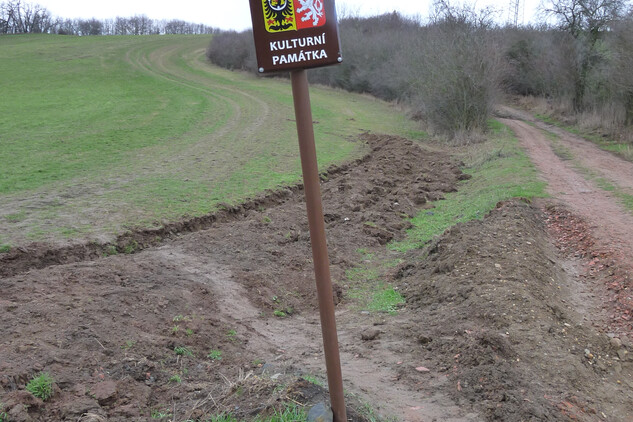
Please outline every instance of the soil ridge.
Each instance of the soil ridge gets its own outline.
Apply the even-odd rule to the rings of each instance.
[[[235,204],[220,204],[217,211],[203,216],[188,218],[165,224],[158,228],[145,228],[133,229],[118,236],[114,242],[101,242],[91,241],[65,246],[57,246],[45,243],[35,242],[27,245],[15,247],[8,252],[0,254],[0,277],[10,277],[34,269],[41,269],[49,266],[97,260],[101,258],[120,253],[130,254],[138,252],[150,247],[161,246],[181,235],[208,229],[216,225],[245,218],[246,214],[252,210],[259,210],[280,204],[292,197],[299,195],[303,192],[303,183],[299,182],[276,190],[268,190],[254,198]],[[346,163],[330,166],[319,175],[322,181],[342,173],[367,161],[372,155],[368,153],[361,157]]]

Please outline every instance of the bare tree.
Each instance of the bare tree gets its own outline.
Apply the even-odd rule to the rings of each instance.
[[[116,17],[114,25],[114,34],[117,35],[127,35],[131,33],[130,30],[130,26],[127,18]]]
[[[165,24],[165,30],[164,28],[166,34],[190,34],[192,33],[190,24],[182,20],[171,20]]]
[[[625,8],[626,4],[624,0],[548,0],[548,2],[541,6],[542,11],[547,15],[554,17],[557,21],[560,29],[570,33],[576,38],[578,38],[589,35],[594,43],[596,42],[602,32],[609,29],[613,22],[620,17]]]
[[[103,30],[104,26],[103,22],[93,18],[89,20],[78,20],[78,27],[79,35],[86,36],[92,36],[103,35]]]
[[[0,19],[0,25],[3,29],[2,33],[9,34],[21,33],[21,3],[18,1],[10,1],[2,4],[0,9],[3,16]]]
[[[40,5],[24,3],[20,0],[13,0],[0,5],[0,33],[8,34],[25,33],[49,33],[56,24],[49,11]]]
[[[127,19],[127,23],[128,33],[131,35],[149,35],[152,31],[152,27],[153,21],[145,15],[136,15],[132,17]]]
[[[62,35],[143,35],[168,33],[173,34],[210,34],[214,32],[213,27],[177,20],[167,21],[155,21],[144,15],[138,15],[127,18],[118,17],[114,19],[99,20],[95,19],[64,19],[54,18],[46,8],[36,4],[25,3],[21,0],[10,0],[0,3],[0,34],[35,33],[56,33]]]
[[[9,13],[7,5],[3,2],[4,3],[0,3],[0,34],[5,34],[9,33],[10,23],[9,19],[10,19]]]
[[[613,58],[614,62],[613,71],[613,79],[619,96],[623,104],[624,112],[624,122],[625,126],[633,126],[633,74],[630,69],[633,69],[633,10],[626,17],[618,21],[614,26],[613,37],[611,41],[613,52]]]
[[[493,12],[487,9],[482,12],[477,12],[467,7],[453,7],[445,1],[437,1],[436,6],[436,13],[432,24],[428,26],[412,48],[412,69],[415,69],[411,79],[415,94],[414,101],[421,113],[436,131],[447,134],[452,138],[474,131],[485,131],[496,100],[501,63],[499,52],[501,49],[493,31]]]
[[[600,60],[596,47],[599,40],[604,33],[610,29],[612,25],[622,14],[626,5],[625,0],[549,0],[541,8],[545,15],[555,18],[560,29],[571,34],[576,41],[577,59],[577,66],[574,78],[575,89],[573,101],[575,111],[582,111],[585,106],[585,96],[587,89],[587,79],[592,67]]]
[[[107,19],[103,20],[103,35],[114,35],[115,33],[115,19]]]

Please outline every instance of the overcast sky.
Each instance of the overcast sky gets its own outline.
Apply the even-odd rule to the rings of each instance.
[[[175,1],[137,0],[103,0],[99,1],[75,0],[31,0],[27,3],[40,4],[48,9],[53,15],[65,18],[93,18],[104,19],[118,16],[127,17],[137,14],[144,14],[153,19],[179,19],[195,23],[203,23],[217,28],[241,30],[250,28],[250,12],[248,0],[179,0]],[[389,12],[396,10],[405,15],[414,15],[427,18],[432,0],[398,0],[394,1],[378,0],[336,0],[337,9],[362,16],[369,16]],[[477,2],[471,1],[479,9],[487,5],[492,5],[502,11],[501,16],[503,20],[507,20],[509,6],[512,0],[478,0]],[[521,0],[525,5],[525,22],[532,21],[533,12],[540,0]]]

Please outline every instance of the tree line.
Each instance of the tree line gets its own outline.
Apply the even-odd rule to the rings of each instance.
[[[476,10],[467,6],[454,6],[447,0],[435,0],[434,13],[426,23],[394,13],[368,18],[350,16],[339,19],[344,61],[341,65],[309,71],[311,81],[406,104],[412,111],[413,117],[425,120],[431,128],[452,138],[478,131],[484,131],[500,97],[510,95],[524,99],[529,98],[571,123],[592,125],[614,137],[627,137],[633,143],[633,71],[633,13],[629,0],[546,0],[541,8],[541,18],[548,24],[520,27],[499,25],[493,9]],[[251,31],[239,32],[223,32],[214,36],[206,53],[211,61],[227,68],[257,71]]]
[[[20,0],[12,0],[0,3],[0,34],[46,33],[51,34],[86,36],[113,35],[140,35],[163,34],[210,34],[215,31],[212,27],[202,24],[196,24],[180,20],[153,20],[144,15],[138,15],[131,17],[119,17],[101,20],[95,19],[66,19],[53,16],[47,9],[37,4],[26,3]]]

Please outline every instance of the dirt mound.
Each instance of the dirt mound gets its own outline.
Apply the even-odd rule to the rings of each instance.
[[[587,270],[572,252],[562,255],[550,241],[542,209],[520,201],[505,202],[482,220],[455,226],[425,248],[400,255],[386,250],[384,243],[403,237],[408,224],[404,218],[453,190],[464,176],[449,155],[425,150],[405,139],[367,135],[369,156],[324,177],[322,188],[332,271],[335,283],[344,380],[356,409],[370,407],[408,422],[506,420],[595,420],[628,421],[633,413],[633,365],[628,340],[600,330],[607,322],[595,277],[581,277]],[[245,417],[273,412],[284,400],[307,406],[327,398],[321,386],[323,362],[303,192],[293,187],[254,204],[228,208],[210,223],[182,222],[181,232],[169,233],[153,247],[135,253],[27,270],[26,259],[18,273],[0,278],[0,310],[4,319],[0,332],[0,400],[12,421],[85,420],[134,421],[200,418],[226,411]],[[382,275],[406,295],[407,305],[395,316],[371,314],[346,306],[346,270],[364,264],[368,253],[404,263]],[[24,390],[30,378],[43,370],[55,378],[53,399],[43,402]],[[131,238],[141,247],[152,245],[153,234],[146,232]],[[84,254],[63,253],[69,259],[84,260]],[[308,374],[315,377],[310,383],[296,377]],[[351,411],[353,421],[368,419]],[[569,241],[567,247],[575,250],[578,242]]]
[[[245,213],[251,210],[259,210],[281,203],[302,190],[303,186],[298,184],[275,191],[266,191],[254,198],[237,205],[221,204],[218,211],[204,216],[191,218],[166,224],[159,228],[132,230],[121,235],[112,243],[101,243],[95,242],[58,247],[53,247],[49,244],[37,242],[27,245],[13,248],[8,252],[0,254],[0,276],[8,277],[33,269],[40,269],[49,266],[95,260],[120,253],[132,254],[138,252],[149,247],[162,245],[181,234],[190,233],[208,229],[216,225],[243,218]],[[326,179],[362,162],[368,159],[368,155],[353,162],[331,167],[321,174],[322,179]]]
[[[515,201],[502,204],[483,220],[455,226],[424,250],[417,253],[394,275],[406,297],[412,320],[403,334],[418,342],[418,358],[446,375],[450,381],[444,388],[459,403],[473,403],[491,420],[596,420],[601,419],[626,421],[633,414],[631,386],[621,384],[621,379],[630,379],[632,366],[625,353],[620,354],[608,336],[597,332],[592,326],[592,315],[599,303],[581,295],[587,286],[578,285],[557,264],[557,253],[549,241],[542,212],[527,204]]]
[[[313,310],[315,298],[308,230],[302,191],[293,188],[238,207],[229,207],[218,217],[179,223],[159,233],[143,232],[131,235],[137,251],[165,233],[174,238],[171,242],[133,254],[104,257],[85,246],[75,256],[72,249],[47,250],[40,245],[31,260],[29,248],[3,258],[4,274],[14,274],[0,278],[0,307],[4,320],[0,334],[5,340],[0,347],[0,394],[11,420],[76,420],[85,413],[118,421],[147,420],[150,415],[170,414],[175,418],[190,414],[194,408],[197,416],[232,409],[222,405],[222,399],[241,380],[239,369],[254,369],[281,356],[284,340],[261,338],[274,311],[287,315]],[[465,177],[449,155],[425,151],[410,141],[397,138],[366,135],[371,155],[326,176],[322,188],[334,279],[343,279],[345,270],[359,260],[358,247],[379,247],[392,239],[402,237],[407,224],[403,217],[414,215],[417,207],[456,189],[457,180]],[[51,373],[57,382],[52,401],[24,407],[24,388],[29,379],[41,370]],[[185,232],[207,227],[208,223],[212,228],[177,237],[176,229]],[[38,268],[62,261],[68,264]],[[337,300],[345,295],[339,285]]]
[[[345,169],[322,183],[323,204],[332,274],[337,294],[335,302],[339,301],[344,293],[340,281],[345,279],[345,271],[356,264],[361,256],[357,249],[379,247],[394,239],[401,239],[410,224],[405,218],[415,215],[417,209],[429,201],[441,199],[445,193],[455,191],[458,180],[467,177],[448,155],[425,151],[410,141],[399,138],[366,135],[365,139],[371,148],[371,158]],[[289,314],[308,307],[316,307],[310,245],[305,206],[301,192],[282,203],[262,210],[247,210],[238,221],[219,226],[213,230],[193,234],[190,238],[175,242],[187,253],[213,256],[216,261],[230,267],[236,281],[246,286],[249,292],[255,292],[249,298],[261,308],[270,311],[279,310]]]

